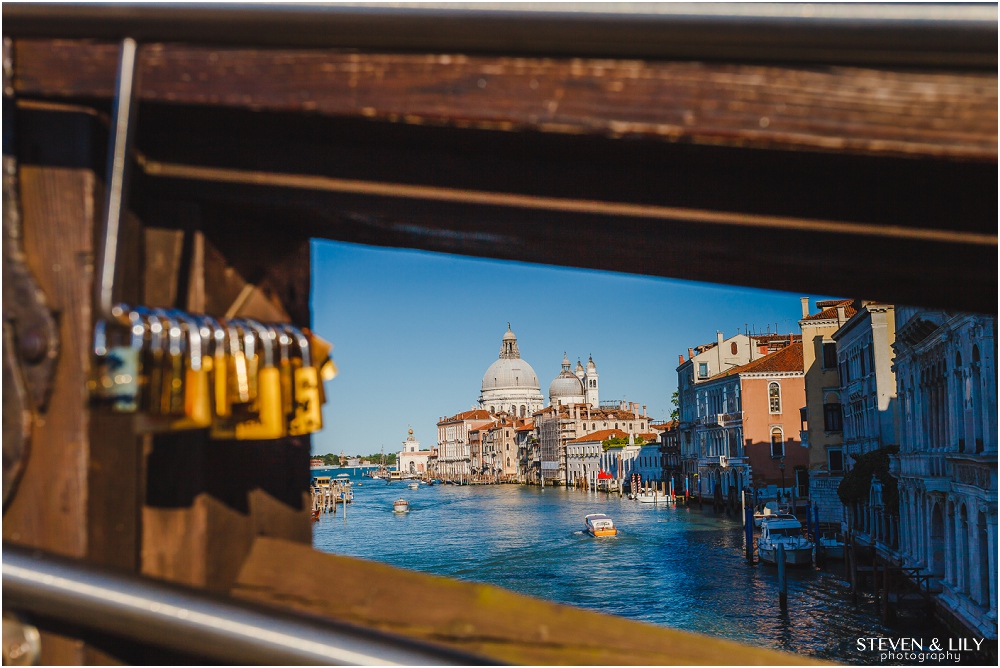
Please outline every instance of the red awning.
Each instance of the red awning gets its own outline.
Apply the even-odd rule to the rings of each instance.
[[[612,475],[602,470],[598,473],[597,479],[611,479]]]

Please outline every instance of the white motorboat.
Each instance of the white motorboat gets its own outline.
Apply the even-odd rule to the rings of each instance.
[[[404,499],[397,499],[393,504],[393,513],[407,513],[410,509],[410,505],[408,501]]]
[[[585,523],[587,531],[590,535],[596,537],[617,536],[617,529],[614,524],[613,520],[604,514],[590,514],[585,517]]]
[[[783,545],[786,565],[808,565],[812,563],[812,556],[814,544],[803,535],[802,526],[798,519],[791,515],[782,514],[770,516],[764,519],[761,526],[761,535],[758,541],[758,553],[762,562],[776,564],[778,559],[778,546]]]
[[[419,488],[419,483],[417,482],[412,482],[407,485],[407,487],[412,490],[415,490]]]
[[[646,491],[638,493],[635,498],[641,503],[657,503],[663,500],[662,496],[655,491]]]

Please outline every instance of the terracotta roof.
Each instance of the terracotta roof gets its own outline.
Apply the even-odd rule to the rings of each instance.
[[[514,429],[517,431],[529,431],[533,430],[533,421],[526,421],[523,425]]]
[[[770,354],[741,366],[730,369],[712,378],[748,373],[804,372],[804,365],[802,347],[802,343],[799,341]]]
[[[660,435],[657,433],[641,433],[637,435],[648,443],[654,442],[659,440]]]
[[[450,422],[468,420],[488,420],[491,416],[488,410],[482,409],[476,409],[463,412],[442,420],[439,424]]]
[[[600,442],[614,438],[628,438],[628,433],[620,430],[612,429],[593,432],[584,436],[569,441],[570,443],[585,442]]]
[[[852,305],[853,300],[849,299],[835,302],[817,302],[818,306],[822,305],[824,306],[829,304],[830,306],[817,313],[805,317],[803,320],[813,320],[834,319],[838,318],[837,309],[838,306],[845,306],[845,314],[847,318],[852,317],[856,312]]]

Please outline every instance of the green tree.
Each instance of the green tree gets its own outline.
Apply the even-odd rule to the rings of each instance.
[[[671,403],[672,409],[670,415],[670,421],[679,421],[679,390],[675,390],[671,397]]]

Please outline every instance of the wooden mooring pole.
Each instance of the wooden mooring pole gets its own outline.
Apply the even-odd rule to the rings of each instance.
[[[787,612],[787,587],[786,564],[786,558],[784,545],[779,543],[777,549],[777,558],[779,597],[779,606],[782,612]]]
[[[744,514],[745,548],[746,560],[748,564],[754,564],[753,547],[753,510],[749,507],[744,507]]]

